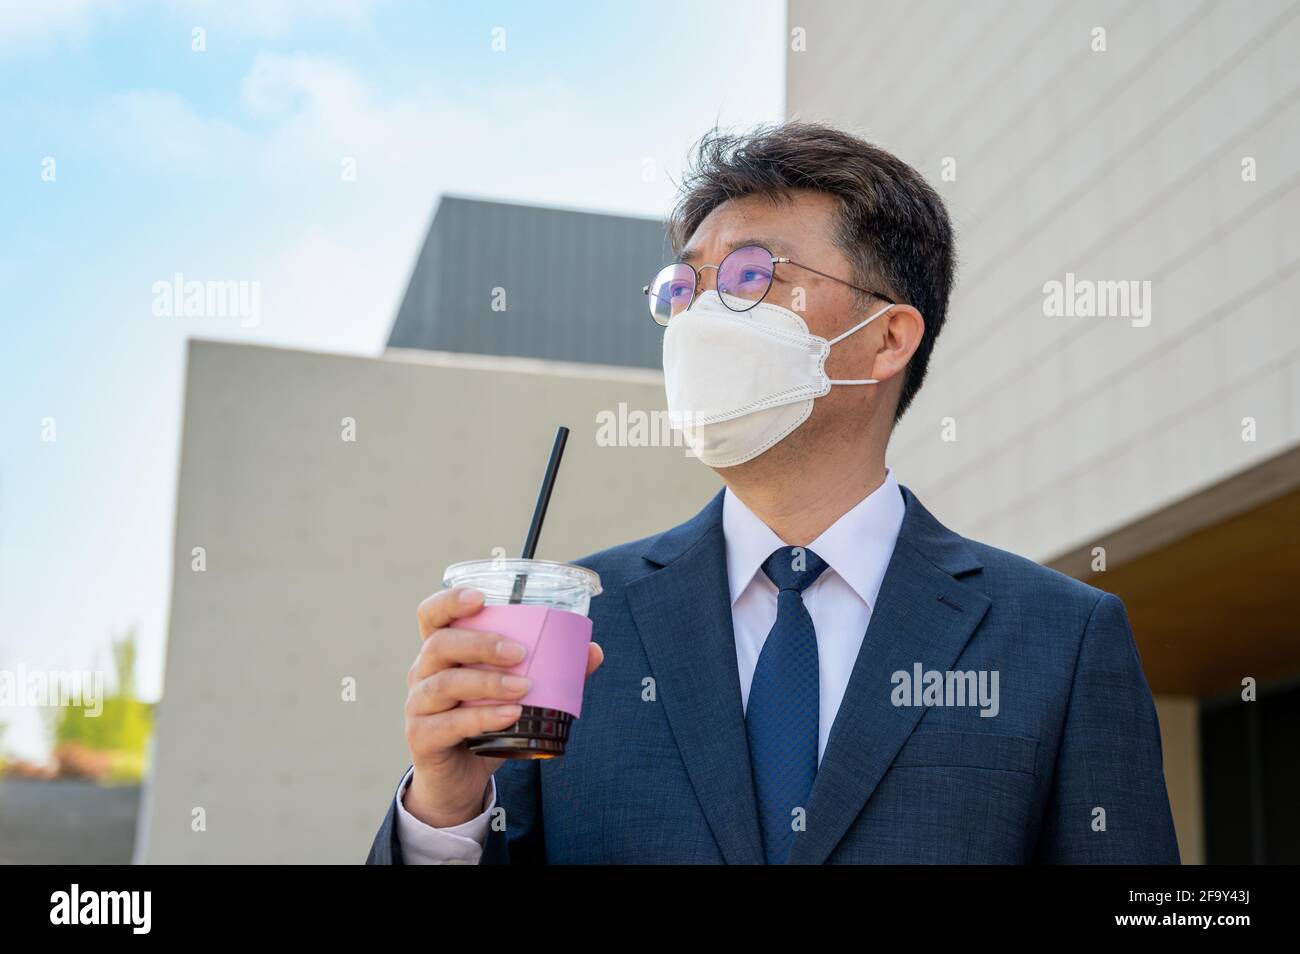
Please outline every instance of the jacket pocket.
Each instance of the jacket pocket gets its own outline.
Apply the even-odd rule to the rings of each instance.
[[[1032,738],[986,733],[931,730],[918,730],[912,734],[896,756],[890,767],[968,767],[1034,774],[1038,741]]]

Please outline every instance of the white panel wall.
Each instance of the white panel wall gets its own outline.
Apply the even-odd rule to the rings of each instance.
[[[676,447],[597,447],[596,414],[627,402],[633,410],[663,408],[663,389],[658,373],[502,359],[393,353],[379,360],[196,341],[190,348],[176,531],[172,613],[163,692],[137,859],[149,862],[361,862],[407,761],[402,724],[406,672],[420,644],[414,614],[418,600],[440,588],[443,568],[456,560],[518,553],[557,424],[573,429],[537,556],[565,560],[667,528],[694,514],[720,486],[713,473]],[[356,442],[342,440],[342,418],[356,420]],[[356,702],[341,699],[345,678],[356,679]],[[205,548],[206,570],[191,569],[195,547]],[[203,809],[206,831],[193,831],[194,809]]]
[[[788,54],[788,113],[802,118],[828,120],[863,135],[917,167],[945,198],[959,231],[960,279],[926,385],[894,436],[889,459],[899,475],[953,529],[1041,560],[1105,539],[1103,535],[1300,443],[1300,82],[1300,4],[1275,0],[966,3],[955,0],[876,0],[859,6],[826,0],[790,0],[789,26],[805,30],[807,50]],[[1048,318],[1043,315],[1043,284],[1071,273],[1092,280],[1152,282],[1153,308],[1148,328],[1120,318]],[[1258,181],[1242,182],[1242,158],[1256,159]],[[956,419],[957,441],[941,441],[941,419]],[[1257,441],[1241,440],[1244,417],[1257,420]],[[940,180],[944,157],[956,159],[956,181]],[[1095,27],[1106,29],[1106,52],[1090,50]]]

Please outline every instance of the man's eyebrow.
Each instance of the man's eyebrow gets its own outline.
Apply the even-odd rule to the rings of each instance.
[[[757,245],[766,248],[776,256],[785,256],[787,253],[783,244],[770,238],[760,237],[748,237],[729,243],[726,249],[727,254],[739,248],[751,245]],[[698,249],[687,247],[679,257],[679,261],[690,263],[699,258],[701,254]]]

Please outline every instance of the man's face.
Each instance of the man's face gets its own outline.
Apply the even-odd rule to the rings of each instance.
[[[774,256],[783,257],[859,285],[844,254],[833,241],[839,204],[826,193],[798,190],[786,201],[775,202],[761,196],[741,197],[718,206],[703,220],[688,241],[681,258],[693,266],[716,265],[734,248],[754,244],[766,246]],[[863,311],[852,288],[792,264],[777,264],[772,284],[765,301],[797,312],[813,334],[830,339],[853,326],[887,303],[873,300]],[[830,435],[837,439],[863,439],[872,407],[884,402],[890,415],[897,399],[899,381],[877,385],[832,387],[828,394],[816,400],[810,418],[784,441],[759,458],[775,456],[785,460]],[[886,315],[833,346],[825,366],[830,379],[882,378],[874,366],[886,335]],[[700,271],[700,292],[715,289],[716,269]]]

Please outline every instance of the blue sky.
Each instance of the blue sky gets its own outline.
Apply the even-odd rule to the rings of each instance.
[[[110,670],[109,638],[134,626],[140,638],[139,687],[150,699],[162,692],[185,340],[192,336],[365,354],[380,352],[438,195],[449,192],[661,216],[690,142],[715,122],[736,127],[782,117],[786,11],[776,0],[655,3],[390,3],[353,0],[126,3],[106,0],[54,0],[8,5],[0,18],[0,387],[0,669]],[[152,286],[179,272],[192,279],[258,281],[262,291],[260,322],[249,328],[236,317],[168,318],[154,315]],[[35,709],[0,710],[10,729],[0,746],[28,757],[43,754],[45,734]],[[53,419],[56,440],[41,440],[45,420]],[[192,50],[195,29],[203,29],[204,52]],[[340,174],[345,162],[355,164],[354,182]]]

